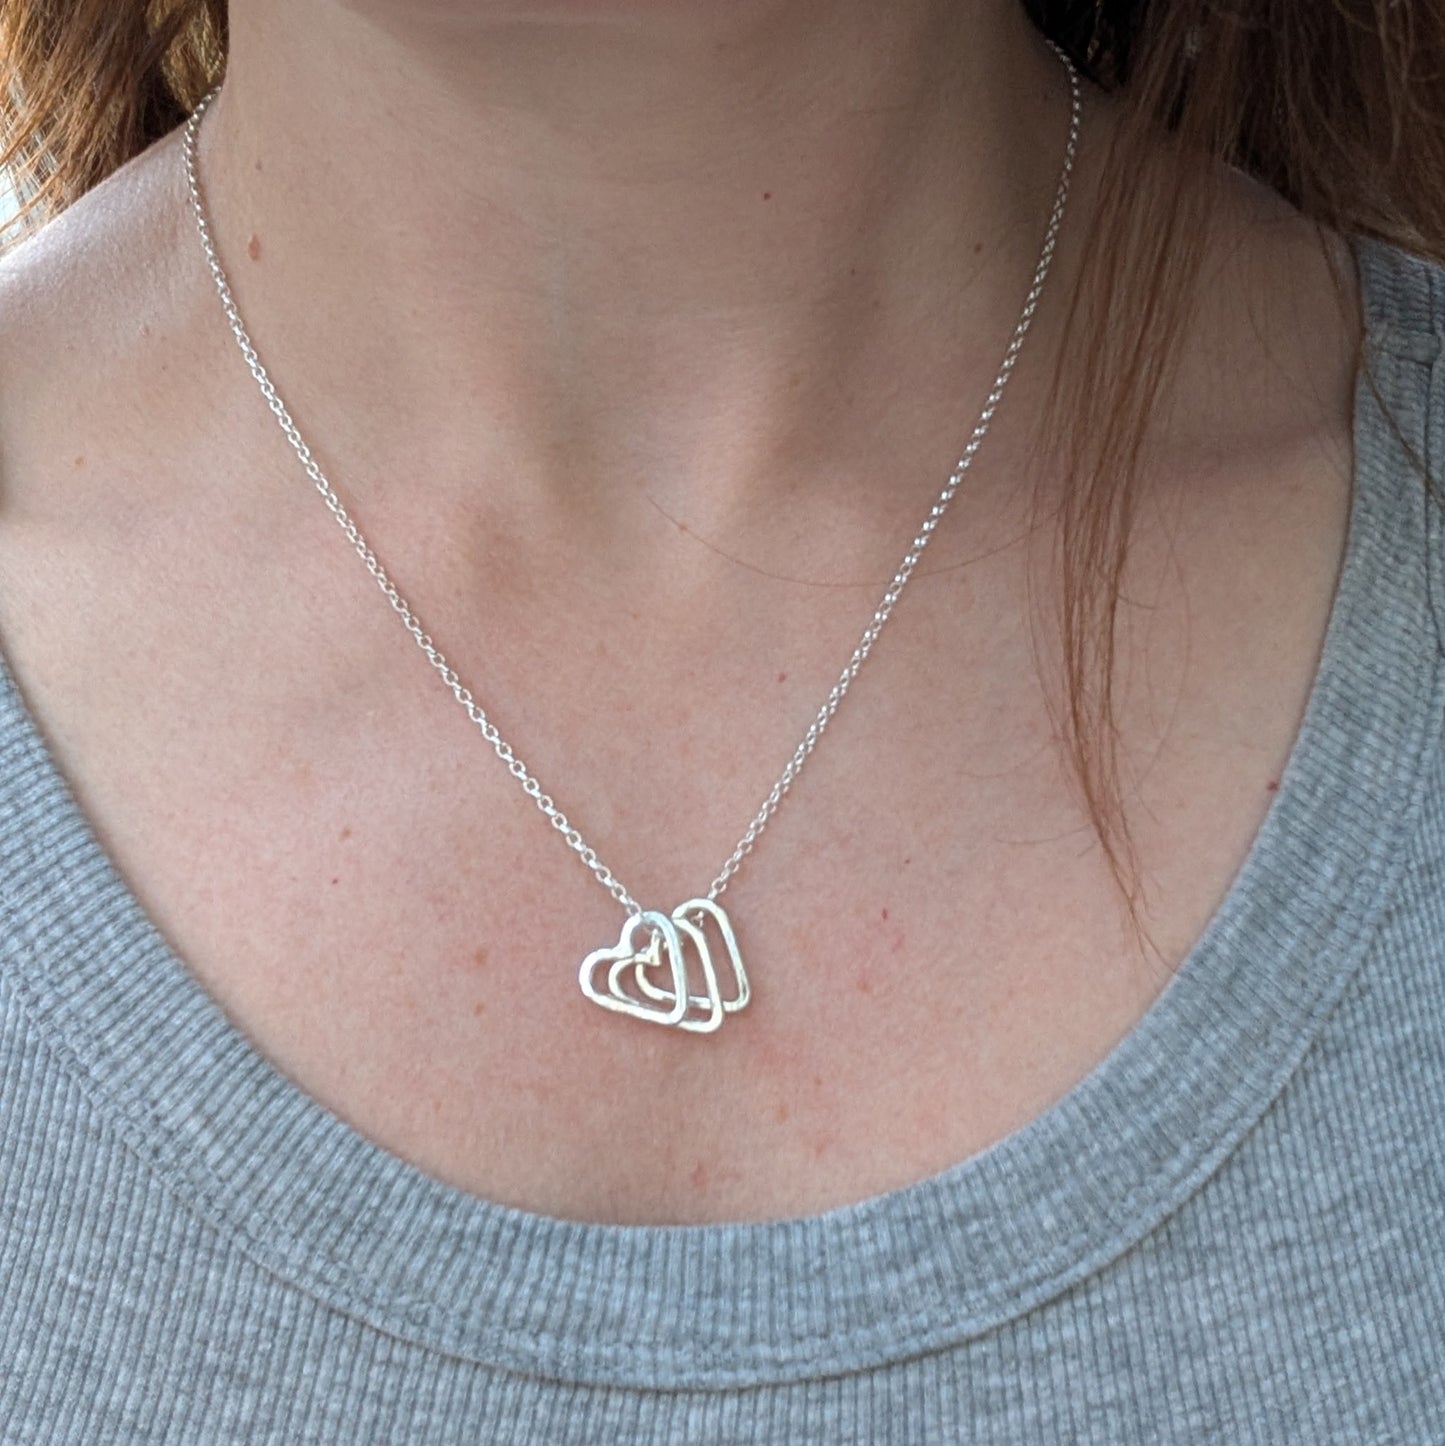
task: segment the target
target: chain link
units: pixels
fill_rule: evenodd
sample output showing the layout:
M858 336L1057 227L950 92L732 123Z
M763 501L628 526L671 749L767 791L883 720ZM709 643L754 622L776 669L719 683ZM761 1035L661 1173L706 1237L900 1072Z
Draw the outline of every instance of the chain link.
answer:
M607 867L496 728L402 596L322 470L272 382L243 323L213 239L198 173L198 137L202 120L220 88L202 98L184 128L184 161L192 208L205 258L225 315L248 368L304 470L374 580L436 672L522 789L611 896L631 914L643 913L642 906ZM1062 49L1050 43L1067 70L1071 92L1071 118L1064 159L1036 270L1003 360L965 449L936 499L848 661L788 763L709 888L706 898L716 901L753 848L818 743L877 640L978 451L1001 400L1042 295L1065 209L1081 130L1081 98L1078 72Z

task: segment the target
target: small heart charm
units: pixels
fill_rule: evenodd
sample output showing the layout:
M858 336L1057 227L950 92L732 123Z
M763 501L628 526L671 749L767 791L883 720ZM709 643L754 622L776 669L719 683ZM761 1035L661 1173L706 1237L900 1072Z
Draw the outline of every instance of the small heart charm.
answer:
M615 947L597 950L585 956L578 975L582 993L601 1007L660 1024L677 1026L688 1012L690 1002L683 949L676 925L671 918L653 910L629 916ZM671 987L660 990L654 1000L639 991L629 993L628 978L665 965ZM598 988L598 974L606 967L605 988ZM647 934L646 942L638 947L638 934Z
M733 929L726 913L716 901L708 898L696 898L686 902L673 911L672 917L680 927L686 922L690 924L694 933L704 938L703 948L708 950L714 976L718 978L720 965L725 964L731 986L722 992L721 1007L725 1013L740 1012L750 1001L750 986ZM721 950L705 943L704 929L715 934Z
M750 999L750 989L731 924L722 908L713 900L693 898L667 916L653 910L631 915L622 928L617 946L593 951L582 962L578 978L583 994L602 1007L643 1020L699 1033L716 1031L726 1014L743 1009ZM709 934L716 935L719 956L727 972L727 998L723 994Z

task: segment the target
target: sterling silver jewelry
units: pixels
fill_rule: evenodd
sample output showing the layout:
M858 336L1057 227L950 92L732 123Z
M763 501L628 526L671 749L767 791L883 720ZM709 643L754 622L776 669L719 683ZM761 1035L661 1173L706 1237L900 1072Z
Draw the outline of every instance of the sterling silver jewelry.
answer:
M1072 114L1063 163L1036 270L997 376L963 453L930 510L842 672L777 781L704 896L689 899L668 913L643 907L606 866L497 730L401 595L320 468L262 364L241 319L214 244L198 177L197 148L200 125L219 88L200 101L184 129L184 158L191 203L203 251L222 306L244 360L304 470L390 604L453 696L550 824L627 913L617 944L588 953L578 970L581 992L602 1009L699 1034L717 1030L726 1016L746 1008L752 991L730 920L718 900L750 852L819 741L880 634L974 458L997 409L1039 302L1065 209L1081 126L1080 80L1071 60L1058 46L1052 46L1069 75Z

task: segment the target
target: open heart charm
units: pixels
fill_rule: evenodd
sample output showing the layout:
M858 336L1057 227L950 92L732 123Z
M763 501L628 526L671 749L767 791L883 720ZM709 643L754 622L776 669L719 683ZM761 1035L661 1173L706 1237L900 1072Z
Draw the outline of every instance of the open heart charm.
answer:
M650 1022L701 1033L716 1031L726 1014L740 1011L750 1000L750 988L732 927L726 913L714 900L697 897L677 907L670 916L652 910L631 915L624 924L616 947L593 951L583 960L578 977L583 994L601 1007Z

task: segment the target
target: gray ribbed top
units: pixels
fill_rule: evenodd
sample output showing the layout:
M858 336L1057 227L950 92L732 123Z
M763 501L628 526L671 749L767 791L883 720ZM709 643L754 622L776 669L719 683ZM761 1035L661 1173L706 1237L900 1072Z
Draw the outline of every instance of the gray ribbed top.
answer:
M273 1068L227 1020L150 923L75 804L0 660L0 1439L6 1442L1291 1442L1445 1442L1445 752L1445 525L1400 443L1445 471L1445 273L1388 246L1358 243L1377 396L1363 375L1356 394L1354 494L1343 569L1305 719L1268 815L1220 907L1160 997L1108 1057L1051 1109L984 1152L927 1181L821 1216L748 1226L610 1227L563 1222L497 1206L434 1180L353 1131Z

